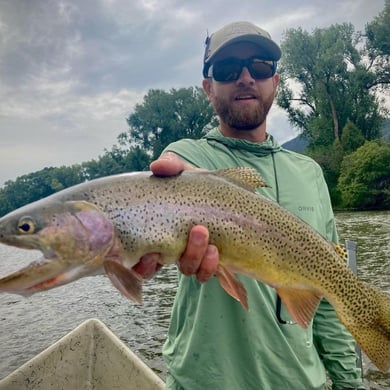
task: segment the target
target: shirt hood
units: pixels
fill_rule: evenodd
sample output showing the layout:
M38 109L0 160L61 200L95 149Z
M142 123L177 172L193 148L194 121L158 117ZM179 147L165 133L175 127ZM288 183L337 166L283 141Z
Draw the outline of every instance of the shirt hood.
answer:
M281 147L271 134L267 134L267 139L263 142L259 143L236 138L228 137L223 136L217 127L206 134L203 138L212 143L215 142L223 144L229 148L236 149L245 150L254 154L259 155L266 155L280 151Z

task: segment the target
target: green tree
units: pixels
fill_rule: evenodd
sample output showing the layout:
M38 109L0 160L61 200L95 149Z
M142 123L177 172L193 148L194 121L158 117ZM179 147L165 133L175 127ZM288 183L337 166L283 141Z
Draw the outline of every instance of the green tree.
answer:
M129 127L129 131L121 134L117 139L122 147L128 145L133 147L137 146L144 150L152 160L157 158L168 144L181 138L199 138L204 134L207 129L216 124L216 118L207 98L202 89L198 87L192 87L188 88L172 89L169 92L161 90L150 90L144 97L142 104L137 104L134 111L127 120Z
M332 146L334 141L340 140L344 126L349 122L354 123L361 131L365 138L369 140L378 138L383 118L380 114L380 107L378 97L369 91L375 84L380 82L374 69L365 64L365 58L358 48L363 38L354 32L353 25L346 24L334 25L324 29L317 29L311 34L299 28L287 30L281 45L283 52L280 69L282 79L277 100L279 105L287 111L290 122L296 127L302 130L303 134L309 141L309 147L314 148L318 146Z
M365 32L366 44L365 51L366 57L368 60L368 67L375 70L377 76L372 86L384 90L383 86L388 86L390 82L390 0L385 0L385 6L383 11L369 23L366 25ZM384 112L388 115L388 110Z
M339 141L335 141L332 145L328 146L320 146L307 152L311 157L319 163L323 170L324 176L328 186L333 205L340 205L341 200L339 190L337 186L339 176L340 166L343 159L344 154L342 145Z
M4 215L10 211L12 210L12 206L9 204L9 200L5 190L2 188L0 188L0 216Z
M0 197L1 201L0 210L1 215L19 207L50 195L58 191L81 182L85 180L80 164L69 167L64 166L60 167L47 167L39 171L18 177L15 181L7 181L4 186L0 191Z
M115 174L132 171L139 171L148 169L150 162L150 156L138 146L126 150L114 145L110 151L106 151L104 155L95 160L86 161L80 165L76 164L69 167L48 167L36 172L31 173L19 177L14 181L7 181L4 186L0 190L0 216L5 214L17 208L50 195L66 188L84 181Z
M150 162L151 162L150 157L144 150L137 146L127 149L114 145L110 151L106 151L104 155L95 160L94 159L83 163L82 165L85 177L90 180L100 177L116 174L134 171L140 171L148 169Z
M309 142L306 152L320 163L324 171L333 202L337 203L339 193L337 185L341 162L345 154L351 153L365 142L380 138L384 116L387 112L383 92L387 89L390 82L389 61L389 10L390 0L386 0L385 10L366 27L366 33L355 32L354 27L350 24L345 23L322 29L315 29L312 34L300 28L287 30L281 44L283 55L280 66L281 81L277 99L278 104L287 111L290 123L300 130L305 139Z
M365 139L360 129L351 122L349 120L342 131L341 139L341 143L344 154L348 154L354 151L364 144Z
M378 141L371 141L366 143L354 152L346 156L342 162L338 186L342 197L343 206L362 209L376 208L374 209L390 209L390 143L381 143Z

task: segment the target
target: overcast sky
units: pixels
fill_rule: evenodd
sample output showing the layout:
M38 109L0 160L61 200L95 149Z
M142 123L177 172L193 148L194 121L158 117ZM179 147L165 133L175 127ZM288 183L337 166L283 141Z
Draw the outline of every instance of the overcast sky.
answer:
M277 1L185 0L0 0L0 187L7 180L14 180L18 176L42 169L47 166L69 165L97 158L113 146L119 133L127 129L126 119L150 88L168 89L201 85L201 67L206 31L212 32L228 22L243 20L251 21L268 30L279 44L286 28L301 27L310 32L317 27L327 27L333 23L351 22L359 31L384 8L384 0L283 0ZM273 107L268 123L268 130L282 143L296 135L289 126L281 110Z

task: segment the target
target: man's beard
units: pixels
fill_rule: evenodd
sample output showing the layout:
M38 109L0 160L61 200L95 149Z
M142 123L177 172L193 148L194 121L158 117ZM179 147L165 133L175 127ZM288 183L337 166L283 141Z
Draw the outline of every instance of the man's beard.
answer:
M274 99L274 95L272 94L264 99L260 96L257 96L257 103L256 108L254 105L238 107L223 97L214 97L214 108L221 121L228 125L230 128L241 131L248 131L256 129L265 121Z

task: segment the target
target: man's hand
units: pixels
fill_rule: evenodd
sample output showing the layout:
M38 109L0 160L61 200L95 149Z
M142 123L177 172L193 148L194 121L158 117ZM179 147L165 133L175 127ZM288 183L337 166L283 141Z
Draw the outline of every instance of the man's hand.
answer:
M186 163L182 160L175 154L171 152L167 152L162 155L158 159L154 161L150 164L150 168L154 175L159 176L173 176L178 174L184 170L202 170L191 165Z
M186 249L179 261L178 265L181 272L185 275L195 275L199 282L205 282L216 273L219 260L219 256L218 249L213 245L209 244L209 233L206 227L198 225L191 229ZM171 176L176 175L185 170L201 170L190 165L181 160L176 154L168 152L164 154L157 160L151 163L150 167L153 173L157 176Z

